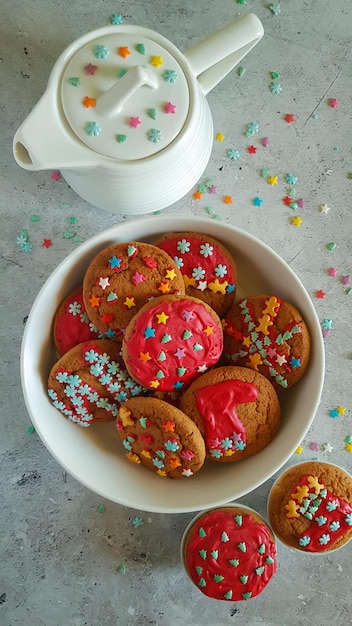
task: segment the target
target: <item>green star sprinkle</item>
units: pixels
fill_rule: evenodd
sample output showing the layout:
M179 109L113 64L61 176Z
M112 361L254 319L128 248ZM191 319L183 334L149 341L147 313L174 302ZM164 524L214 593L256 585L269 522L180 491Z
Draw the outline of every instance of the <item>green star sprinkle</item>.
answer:
M39 222L41 219L41 217L37 215L32 215L31 217L31 221L34 222Z

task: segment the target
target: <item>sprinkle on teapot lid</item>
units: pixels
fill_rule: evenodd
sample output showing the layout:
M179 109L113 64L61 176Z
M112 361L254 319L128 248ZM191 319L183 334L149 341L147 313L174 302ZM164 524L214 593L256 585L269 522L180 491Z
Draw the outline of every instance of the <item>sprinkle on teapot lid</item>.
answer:
M166 148L177 137L184 125L189 111L189 90L185 73L173 55L156 41L130 32L124 32L122 26L118 33L106 35L92 41L78 50L69 62L63 74L61 86L62 107L68 123L77 137L95 152L105 157L130 161L149 157Z

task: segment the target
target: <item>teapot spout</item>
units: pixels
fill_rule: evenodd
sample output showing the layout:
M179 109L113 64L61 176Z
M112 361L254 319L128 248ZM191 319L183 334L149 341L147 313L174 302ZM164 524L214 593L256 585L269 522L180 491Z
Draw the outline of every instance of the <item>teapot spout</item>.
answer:
M66 122L62 118L56 99L56 94L48 90L42 97L16 132L13 142L13 153L16 161L23 169L35 171L50 169L75 169L85 167L92 167L96 165L95 155L88 150L81 142L74 137Z
M184 53L204 92L206 94L222 80L260 40L264 34L264 30L261 21L253 14L248 14L235 20L220 30L216 32L204 41L200 42Z

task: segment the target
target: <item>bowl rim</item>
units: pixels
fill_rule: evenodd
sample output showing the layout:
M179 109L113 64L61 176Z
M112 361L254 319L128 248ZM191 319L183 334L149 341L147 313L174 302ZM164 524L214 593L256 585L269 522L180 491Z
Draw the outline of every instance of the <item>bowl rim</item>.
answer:
M300 279L283 258L268 245L253 235L240 228L207 217L184 214L150 216L150 215L120 223L98 233L81 244L61 261L44 283L34 301L27 320L22 340L20 358L20 371L22 391L29 416L42 442L53 457L74 479L95 493L109 500L131 508L158 513L186 513L221 506L246 495L270 479L290 458L312 424L318 408L324 383L325 363L324 345L319 320L312 301ZM62 273L66 277L71 265L99 246L104 247L111 238L120 241L142 241L144 237L149 239L159 233L173 232L202 232L221 240L221 232L231 233L264 250L290 275L305 300L305 304L313 321L315 359L320 363L318 382L313 399L310 398L309 417L299 431L296 440L288 444L283 455L273 463L269 470L263 472L254 483L222 496L213 497L210 501L205 494L204 502L184 505L168 506L136 502L133 497L112 497L102 485L93 487L81 474L64 463L50 441L43 434L30 397L26 367L26 359L28 348L28 342L37 312L47 288L53 285ZM125 231L132 232L136 227L138 231L143 231L144 235L134 239L130 237L122 238ZM243 463L255 457L248 457Z

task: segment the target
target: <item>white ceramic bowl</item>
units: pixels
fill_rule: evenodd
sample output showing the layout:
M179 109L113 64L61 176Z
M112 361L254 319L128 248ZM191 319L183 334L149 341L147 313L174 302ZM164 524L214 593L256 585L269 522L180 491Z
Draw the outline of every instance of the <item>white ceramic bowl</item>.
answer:
M206 218L182 216L154 216L124 223L96 235L70 254L56 269L43 286L31 310L24 333L21 356L21 374L24 397L32 422L47 449L68 473L91 490L110 500L130 507L152 512L173 513L196 511L220 505L241 497L262 484L281 468L299 445L312 422L320 400L324 377L324 349L320 324L310 298L301 282L290 268L274 251L254 237L236 228ZM238 297L261 293L276 294L296 305L308 325L312 339L312 351L310 364L303 378L292 388L281 394L282 422L277 434L271 443L258 454L243 461L231 464L208 463L192 478L185 480L167 480L126 459L113 422L84 429L68 421L52 405L47 395L47 377L56 357L52 336L52 323L58 305L69 292L81 285L85 271L91 259L102 249L118 241L137 240L151 242L164 233L170 231L197 231L211 235L224 243L234 255L238 270Z

